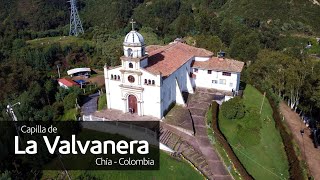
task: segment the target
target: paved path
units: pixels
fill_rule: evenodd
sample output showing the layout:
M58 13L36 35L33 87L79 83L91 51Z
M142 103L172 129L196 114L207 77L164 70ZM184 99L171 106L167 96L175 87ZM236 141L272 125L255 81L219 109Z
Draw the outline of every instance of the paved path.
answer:
M224 164L219 157L216 151L213 147L208 137L207 132L206 121L205 116L208 109L214 98L215 98L213 94L205 89L202 89L197 91L194 95L191 95L188 101L188 107L191 113L194 122L195 128L195 134L196 140L201 151L204 156L205 156L209 166L213 173L213 179L232 179Z
M100 93L94 93L96 94L92 94L85 98L84 101L85 102L81 108L81 111L83 115L88 115L92 114L97 111L97 105L99 94Z
M304 124L302 126L302 121L298 114L294 112L283 102L281 102L280 105L280 111L285 118L285 120L289 127L292 133L295 140L298 144L303 155L305 150L305 158L312 175L316 180L320 180L320 150L314 147L314 143L310 137L310 133L311 134L309 130L305 130L304 136L302 138L300 131L301 127L306 128Z
M189 96L187 104L192 118L195 126L195 137L183 131L179 128L175 128L175 127L164 122L161 125L162 129L161 132L160 141L173 149L178 152L180 152L190 161L195 164L196 167L210 179L217 179L226 180L233 179L227 170L226 167L213 147L209 139L207 134L207 130L205 118L206 113L214 97L212 93L202 89L196 91L196 93Z

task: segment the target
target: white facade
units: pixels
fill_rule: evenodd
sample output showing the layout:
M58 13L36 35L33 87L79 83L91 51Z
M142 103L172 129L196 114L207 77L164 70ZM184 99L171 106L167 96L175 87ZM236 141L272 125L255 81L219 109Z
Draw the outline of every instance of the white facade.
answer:
M210 57L185 56L187 58L175 67L174 71L163 76L162 70L167 67L160 69L158 73L151 67L155 65L149 62L151 58L145 52L145 46L143 37L137 31L131 31L126 37L123 44L124 48L124 55L121 59L121 66L110 68L104 67L105 82L107 99L107 103L108 109L114 109L121 110L125 113L136 113L141 116L145 115L157 117L161 119L172 103L176 103L181 105L185 105L182 92L194 93L194 88L198 87L211 88L227 91L238 91L240 80L240 72L227 72L210 70L212 74L208 74L208 69L197 68L193 67L193 62L198 61L209 61ZM164 55L155 54L161 56L168 56ZM164 47L164 51L167 49Z
M205 69L202 69L194 67L192 72L197 76L194 78L194 82L196 86L196 87L211 88L218 89L216 90L231 91L237 91L239 90L240 74L239 72L223 72Z

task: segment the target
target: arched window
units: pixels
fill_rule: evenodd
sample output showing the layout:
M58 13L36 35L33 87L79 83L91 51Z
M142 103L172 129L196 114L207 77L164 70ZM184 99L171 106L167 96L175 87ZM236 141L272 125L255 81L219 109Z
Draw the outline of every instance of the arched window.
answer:
M132 57L133 55L131 47L130 49L129 47L127 51L128 53L128 57Z
M117 78L118 76L118 80L120 80L120 76L118 74Z
M151 80L148 80L148 84L151 84Z
M152 85L155 85L155 80L152 80Z
M129 68L133 68L133 64L130 62L129 64Z
M144 83L147 84L147 79L144 79Z
M135 78L131 75L128 76L128 80L131 84L132 83L135 81Z
M111 80L113 80L113 75L111 73Z

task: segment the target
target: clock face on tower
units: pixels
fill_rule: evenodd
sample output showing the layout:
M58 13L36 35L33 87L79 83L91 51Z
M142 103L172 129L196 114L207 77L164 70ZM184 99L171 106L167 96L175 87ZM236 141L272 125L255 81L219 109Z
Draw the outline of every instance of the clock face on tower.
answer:
M134 83L135 79L131 74L129 77L128 75L128 80L130 83Z

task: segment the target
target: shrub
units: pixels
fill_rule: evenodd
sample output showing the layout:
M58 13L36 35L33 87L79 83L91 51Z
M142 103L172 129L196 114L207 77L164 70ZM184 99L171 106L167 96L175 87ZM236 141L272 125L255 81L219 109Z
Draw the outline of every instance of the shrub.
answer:
M212 111L207 114L207 122L210 127L215 126L211 123L215 123L217 122L217 118L219 106L217 102L215 101L213 101L211 105L211 109L210 107L209 112L210 110Z
M237 137L238 142L240 142L242 146L247 147L251 147L259 144L261 140L261 138L260 129L249 129L245 127L241 126L243 125L238 125L237 128Z
M78 98L77 94L73 93L68 94L66 97L65 97L63 101L64 108L65 112L67 110L71 110L69 109L75 108L76 100Z
M226 117L228 119L240 119L244 117L245 113L245 107L243 103L241 98L239 97L234 97L228 101L224 102L221 107L221 111L224 117Z

